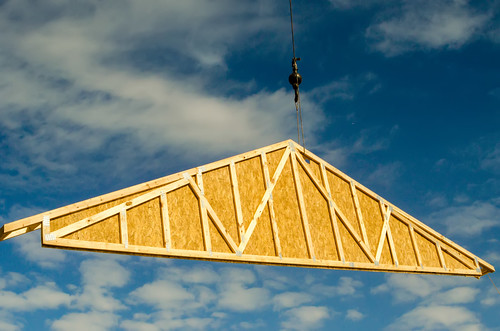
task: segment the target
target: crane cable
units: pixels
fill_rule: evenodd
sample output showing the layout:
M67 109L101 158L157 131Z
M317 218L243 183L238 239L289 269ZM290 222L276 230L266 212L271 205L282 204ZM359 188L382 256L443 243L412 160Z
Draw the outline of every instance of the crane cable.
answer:
M295 47L294 36L293 21L292 0L289 0L290 10L291 33L292 41L293 58L292 59L292 74L289 75L289 82L292 86L295 92L295 96L294 98L296 111L297 121L297 127L298 143L301 144L301 136L302 138L302 144L305 152L305 140L303 127L302 112L299 91L299 86L302 81L302 78L298 71L297 61L301 60L295 56Z

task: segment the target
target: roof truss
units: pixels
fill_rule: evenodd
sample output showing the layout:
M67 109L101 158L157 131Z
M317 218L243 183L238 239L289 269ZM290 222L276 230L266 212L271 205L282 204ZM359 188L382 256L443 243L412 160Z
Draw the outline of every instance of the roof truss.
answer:
M194 259L341 269L458 275L479 277L495 270L492 266L388 202L312 153L290 140L206 165L10 223L0 229L0 239L4 240L41 228L43 246L47 247Z

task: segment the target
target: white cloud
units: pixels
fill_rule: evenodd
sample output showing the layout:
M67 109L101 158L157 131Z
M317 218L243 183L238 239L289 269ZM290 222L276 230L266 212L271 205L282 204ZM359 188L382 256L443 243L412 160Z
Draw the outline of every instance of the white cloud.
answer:
M177 283L164 280L161 280L146 284L131 292L131 296L140 302L155 306L158 309L182 309L192 309L195 302L195 297L193 293L191 293L181 285Z
M466 236L470 237L480 235L484 232L492 228L500 226L500 220L497 218L500 213L500 207L493 201L476 201L468 205L445 208L431 214L428 218L435 224L445 224L447 235Z
M350 309L347 311L346 318L347 319L354 321L357 321L362 320L365 316L365 315L357 310L353 309Z
M112 161L115 177L139 164L144 173L146 167L161 167L161 161L145 163L129 151L139 147L144 155L169 154L187 160L203 155L219 155L243 151L285 139L293 133L293 115L289 90L255 91L246 97L226 96L225 84L213 84L215 71L219 76L227 54L242 47L276 48L273 38L252 38L264 33L274 35L287 31L287 22L269 2L246 2L234 7L226 0L200 3L190 0L179 3L144 1L139 5L133 1L92 2L87 4L67 2L37 4L37 12L23 1L4 4L0 18L2 49L0 53L0 108L3 114L0 124L9 146L15 146L2 164L2 168L18 171L18 175L8 179L10 185L26 185L24 174L36 172L53 173L73 173L84 168L90 182L94 182L92 173ZM59 186L64 179L59 176L46 176L46 183ZM315 123L323 116L319 110L309 114L308 122ZM102 156L100 164L86 163L87 156ZM154 61L161 55L164 61L159 64ZM227 84L231 90L238 84ZM148 60L138 59L147 54Z
M332 314L330 312L328 308L324 306L301 306L303 307L294 308L289 310L284 313L284 315L287 320L284 320L281 324L285 329L303 330L307 329L309 330L313 329L320 328L326 320L330 318Z
M436 305L429 306L418 307L405 314L393 322L388 328L388 330L408 330L412 329L425 330L436 330L440 329L453 330L477 330L477 331L486 329L480 322L476 314L464 307L455 307Z
M473 297L478 293L477 289L473 288L475 281L467 278L448 277L425 275L427 276L404 274L390 274L385 276L386 282L371 289L371 294L386 293L390 293L393 297L396 303L420 300L430 303L449 304L458 304L468 302L473 298L467 298L468 294Z
M17 331L22 330L22 325L14 321L14 320L13 316L5 311L0 311L0 330L7 331Z
M313 301L313 297L307 293L293 292L286 292L275 295L272 300L274 304L274 309L279 310L300 306L306 303L309 303Z
M219 293L220 298L218 304L219 307L227 310L240 312L262 310L270 304L270 299L269 301L270 294L267 289L259 287L248 287L241 283L234 282L232 283L224 284Z
M320 293L326 297L341 296L353 296L358 295L358 290L364 285L361 281L354 279L350 277L340 277L339 281L337 286L332 286L320 284L315 285L310 288L315 293Z
M160 331L161 329L157 326L153 324L145 322L140 321L136 321L126 320L121 323L120 326L123 330L132 331Z
M0 274L1 278L0 279L0 290L6 289L10 289L19 285L25 284L29 284L30 280L24 275L16 272L8 272L4 274Z
M70 295L59 290L55 284L55 283L50 282L32 288L22 293L17 293L10 291L0 290L0 306L7 311L30 311L42 309L54 309L63 306L67 306L71 303L72 299Z
M14 238L13 241L16 250L30 262L35 263L44 268L62 268L66 257L66 253L60 250L56 249L42 248L41 246L40 231L36 231L24 235L20 238Z
M377 185L380 187L388 188L394 185L399 179L403 167L400 162L391 162L393 163L383 164L378 165L373 169L372 169L366 179L366 183L372 185Z
M434 302L444 304L458 304L471 303L475 301L478 294L479 294L480 290L476 288L461 286L463 287L456 287L449 290L445 292L441 293L441 295L434 300Z
M70 313L65 315L61 318L52 322L51 326L53 330L64 331L70 330L75 331L89 331L87 330L104 331L108 330L117 325L118 317L110 313L106 313L91 311L92 312L80 313Z
M383 53L388 56L394 56L409 51L424 49L439 49L443 48L456 49L475 38L481 33L490 18L490 14L478 12L468 5L468 1L460 0L445 0L429 1L423 0L415 1L405 0L399 9L389 12L391 16L382 19L368 28L365 34L372 43L374 49Z
M126 308L120 301L113 296L111 289L123 287L129 280L131 273L116 260L120 258L103 257L101 258L84 260L80 266L80 271L82 276L83 292L77 296L76 302L76 306L82 308L90 308L93 310L108 312L106 311L114 311Z
M487 153L483 158L481 161L481 167L484 169L489 170L495 173L500 173L500 143L497 143L494 148ZM499 91L500 93L500 89L498 89Z

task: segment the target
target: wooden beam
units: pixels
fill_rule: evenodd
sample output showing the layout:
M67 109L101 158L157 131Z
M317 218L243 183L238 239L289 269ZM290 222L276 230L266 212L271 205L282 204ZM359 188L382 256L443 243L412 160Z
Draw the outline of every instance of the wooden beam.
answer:
M351 194L354 204L356 212L358 223L360 227L362 236L364 241L368 248L370 248L366 230L363 219L362 212L360 206L358 197L356 191L356 187L354 181L350 181Z
M331 194L330 186L328 181L327 174L325 168L324 163L321 163L321 172L323 183L325 187L329 197L328 204L328 208L330 216L330 219L333 231L339 258L340 261L345 262L345 258L342 243L338 226L336 217L335 210L331 202L333 198Z
M360 270L386 272L409 272L423 274L463 275L479 277L482 273L475 270L462 270L458 271L450 269L446 270L440 267L430 267L423 269L417 266L401 266L397 267L384 265L376 266L371 263L367 263L357 262L352 264L342 263L341 261L323 260L318 260L314 261L311 259L268 256L252 255L247 255L240 256L230 253L213 252L210 254L205 251L196 251L172 249L169 253L165 248L131 245L127 248L120 244L111 243L95 242L77 240L61 238L57 238L52 241L44 241L43 245L47 247L96 251L103 252L139 255L178 258L233 262L265 264L272 265L295 266L331 269Z
M204 192L202 176L202 171L203 170L199 169L196 175L197 183L192 182L192 186L197 186L195 187L199 190L199 194L197 194L198 200L198 205L200 213L200 217L202 221L202 231L204 243L205 250L210 253L212 252L212 249L210 233L209 224L206 206L202 197L204 197ZM190 174L185 174L185 178L191 178Z
M215 212L208 201L202 194L200 188L196 184L192 178L187 174L185 178L187 178L190 186L197 197L201 200L204 205L208 214L224 240L230 248L232 252L236 252L237 246L228 231L227 231Z
M418 246L415 236L414 229L412 224L408 224L412 245L418 265L423 268L422 260Z
M126 209L126 210L158 197L163 192L169 192L175 189L179 188L188 184L188 181L184 179L180 179L180 180L155 190L149 192L123 203L103 211L95 215L83 219L52 232L57 237L63 237L74 232L81 230L91 225L95 224L120 213L121 210ZM49 213L47 216L50 217Z
M282 257L282 253L281 246L279 238L278 228L275 215L273 198L272 192L268 201L269 210L271 222L271 226L273 237L275 251L278 256ZM265 185L267 191L271 185L270 177L267 162L267 158L265 153L261 153L261 163L264 175Z
M245 249L250 239L257 224L257 220L261 215L264 209L281 174L290 154L290 147L288 146L285 151L276 169L272 179L269 186L266 190L262 199L252 219L240 245L239 244L238 250L241 254Z
M120 223L120 230L121 242L124 246L126 249L128 246L128 233L127 214L126 210L125 208L120 211L119 217Z
M171 239L170 223L168 209L167 199L166 194L165 192L161 192L160 196L161 214L162 221L163 235L165 247L168 251L172 248Z
M308 167L304 167L304 168L313 182L320 192L329 202L334 209L340 220L354 238L360 247L366 255L371 262L375 262L375 258L371 252L370 248L365 244L360 236L351 224L348 222L346 217L333 200L330 193L329 195L325 188L321 185L312 172ZM305 160L301 156L300 154L296 154L297 159L302 165L306 164Z
M292 151L291 155L292 165L292 169L295 186L299 204L299 208L301 216L303 229L305 234L306 242L310 258L314 260L316 259L315 257L314 246L312 242L307 214L304 200L303 196L303 192L298 168L297 164L296 155L295 151Z
M241 203L241 198L240 198L238 182L235 165L234 161L231 161L229 169L230 169L230 177L233 195L233 203L235 207L238 226L239 241L241 242L245 233Z
M444 257L439 242L435 242L435 245L438 253L439 259L441 265L445 270L447 269Z
M2 225L3 233L0 237L0 241L20 235L40 228L43 216L46 215L53 219L115 200L131 195L164 186L182 179L183 173L177 173L116 191L69 205L35 215L12 222ZM287 140L252 151L244 153L202 166L207 171L213 170L232 161L237 162L245 160L259 155L263 152L269 152L289 146L292 140ZM193 168L185 171L192 176L196 175L198 168Z

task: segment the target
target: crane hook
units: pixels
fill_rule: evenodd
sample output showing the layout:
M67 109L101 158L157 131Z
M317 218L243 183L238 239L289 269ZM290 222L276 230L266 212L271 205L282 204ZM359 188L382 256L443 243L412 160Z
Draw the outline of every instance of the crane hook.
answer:
M288 79L290 84L291 84L295 92L295 102L297 103L299 99L299 85L301 84L302 80L302 76L298 73L298 69L297 62L301 60L300 58L293 57L292 60L292 74L290 74Z

